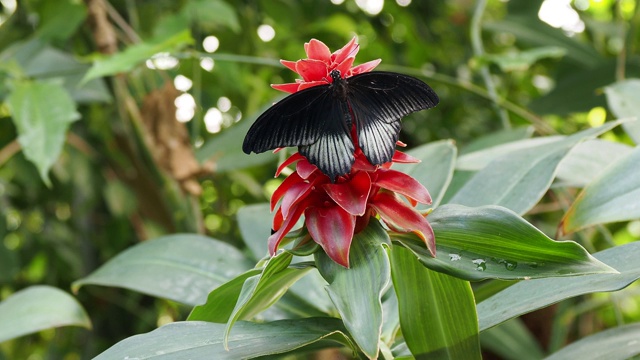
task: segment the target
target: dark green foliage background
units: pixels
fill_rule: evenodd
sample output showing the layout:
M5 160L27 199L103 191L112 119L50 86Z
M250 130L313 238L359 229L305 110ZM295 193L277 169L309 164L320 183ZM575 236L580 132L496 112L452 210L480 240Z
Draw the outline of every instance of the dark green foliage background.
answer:
M361 46L356 63L382 58L379 69L420 74L442 98L438 108L405 118L400 138L411 147L442 139L454 139L460 148L503 127L480 74L481 67L487 65L499 96L511 103L510 122L512 127L528 125L533 117L548 125L538 128L540 135L567 134L589 127L590 110L607 104L601 88L619 79L640 75L640 63L636 51L640 18L631 1L602 1L579 13L587 26L585 32L569 36L537 19L541 0L490 1L483 15L481 36L486 54L502 56L544 46L557 46L566 54L561 57L545 57L518 70L504 71L495 61L474 55L471 37L475 1L413 1L407 8L387 0L380 15L368 15L352 0L334 6L330 1L256 0L181 0L110 0L109 11L118 14L127 27L114 23L120 52L135 42L153 42L189 28L195 45L176 46L173 53L181 61L176 68L158 72L139 64L119 77L125 89L119 89L115 77L105 78L96 98L76 102L82 119L73 123L61 155L50 173L52 185L47 188L34 165L20 152L10 150L17 133L6 106L0 106L0 300L33 284L48 284L69 292L71 283L83 277L125 249L147 239L174 232L199 232L243 247L235 215L242 205L267 201L274 184L275 157L247 167L252 158L243 156L233 167L198 177L204 193L198 197L183 193L173 179L161 171L149 155L123 99L140 105L147 94L180 73L193 80L197 108L194 120L186 124L197 159L217 161L216 145L225 141L242 141L242 135L230 140L226 126L219 134L208 134L203 123L204 112L224 96L232 100L231 114L243 114L237 126L247 126L263 108L282 95L268 85L294 81L296 75L278 64L279 59L296 60L305 57L302 44L312 38L320 39L335 51L357 34ZM189 308L122 289L90 286L81 289L76 296L94 322L92 331L70 327L45 331L0 344L0 359L89 359L124 338L152 330L165 321L186 319ZM0 59L9 60L11 48L29 42L48 45L78 61L71 71L81 78L98 52L84 3L68 0L21 0L13 14L3 5L4 21L0 27ZM531 222L552 236L563 206L555 196L542 200L553 209L528 216ZM221 45L212 56L216 67L209 73L198 66L204 37L215 34ZM41 79L69 76L55 67L57 59L46 59L38 75L28 71L26 78ZM8 96L13 75L6 60L0 66L0 99ZM589 250L601 249L606 239L596 234L587 234L581 243ZM633 238L625 224L609 227L616 241L623 242ZM263 42L255 31L260 24L272 25L277 35L269 42ZM602 307L595 312L600 324L612 322L612 308ZM556 87L544 90L533 85L543 77ZM632 143L618 128L612 138ZM232 9L232 17L214 10Z

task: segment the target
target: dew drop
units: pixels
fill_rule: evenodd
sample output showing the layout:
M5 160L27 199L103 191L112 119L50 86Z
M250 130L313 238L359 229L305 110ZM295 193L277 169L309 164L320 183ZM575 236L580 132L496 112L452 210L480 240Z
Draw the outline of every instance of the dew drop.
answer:
M452 253L447 255L450 257L450 261L457 261L461 259L461 255Z
M487 270L486 269L486 261L483 259L475 259L471 261L473 262L472 263L476 265L476 270L481 271Z

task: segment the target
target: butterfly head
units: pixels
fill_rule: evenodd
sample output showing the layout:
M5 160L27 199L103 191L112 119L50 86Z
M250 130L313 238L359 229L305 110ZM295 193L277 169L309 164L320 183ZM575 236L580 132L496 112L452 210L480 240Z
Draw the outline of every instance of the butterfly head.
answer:
M335 69L330 72L330 75L334 82L338 81L342 79L340 70Z

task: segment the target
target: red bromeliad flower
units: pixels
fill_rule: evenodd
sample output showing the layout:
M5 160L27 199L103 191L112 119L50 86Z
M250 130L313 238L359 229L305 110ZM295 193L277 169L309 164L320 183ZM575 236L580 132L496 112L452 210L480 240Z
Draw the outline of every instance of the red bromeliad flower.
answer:
M274 193L271 199L272 212L280 200L280 205L274 216L273 225L275 233L270 236L268 243L270 254L274 254L283 238L304 214L306 227L312 239L321 246L330 258L341 265L349 268L349 251L353 235L366 227L371 216L378 215L391 230L399 232L413 232L424 241L431 254L435 257L435 238L431 227L424 215L413 208L417 203L430 204L431 198L426 188L416 180L408 175L390 168L393 162L404 163L414 163L420 161L399 151L395 152L392 162L386 163L378 167L371 165L359 148L355 154L355 161L350 174L341 177L334 183L315 166L311 164L299 153L292 154L277 170L276 177L286 166L296 163L296 171L287 177ZM403 200L399 195L405 197L408 203Z
M330 73L333 70L339 70L343 78L348 77L373 70L381 62L381 58L353 67L352 66L359 48L355 37L342 48L332 53L324 43L315 39L311 39L309 43L305 43L304 46L308 58L296 61L280 60L283 65L302 76L302 80L298 79L295 83L281 84L270 85L275 89L290 93L294 93L301 90L314 86L327 84L333 82Z
M273 220L274 233L269 237L268 244L270 255L274 254L283 239L301 217L305 215L305 224L311 238L322 247L329 257L342 266L349 267L349 250L354 234L365 228L372 216L377 216L393 231L406 233L413 232L424 241L431 254L435 257L435 239L433 231L425 216L413 208L419 203L430 204L431 198L426 188L416 180L408 175L390 168L393 162L404 163L416 163L420 160L396 150L391 162L376 166L371 164L358 146L354 126L352 137L355 147L355 160L350 173L338 177L335 183L299 153L293 154L277 169L276 176L286 167L295 163L296 171L287 177L274 193L271 199L271 211L280 203ZM370 71L380 63L380 59L352 67L359 46L354 39L333 54L323 42L313 39L304 45L308 58L296 61L281 60L282 64L303 77L295 83L271 85L276 89L292 93L311 87L332 82L330 72L335 69L347 77Z

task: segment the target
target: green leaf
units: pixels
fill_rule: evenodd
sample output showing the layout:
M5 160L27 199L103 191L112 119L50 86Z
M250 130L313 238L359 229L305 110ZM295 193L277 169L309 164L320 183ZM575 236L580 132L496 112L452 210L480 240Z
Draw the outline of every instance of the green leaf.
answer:
M216 26L224 26L237 33L241 31L240 23L234 8L222 0L189 0L182 11L190 20L191 22L196 24L201 28L207 31L214 31Z
M82 63L75 59L72 54L66 53L49 46L45 46L36 54L34 54L20 63L24 71L27 76L45 79L48 78L57 78L62 79L64 88L67 90L72 99L79 103L106 102L110 102L112 98L108 88L107 88L103 79L95 79L85 82L81 82L84 76L90 67L88 64Z
M494 160L471 178L454 196L449 202L468 206L499 205L508 208L519 214L524 214L529 210L539 201L549 188L555 176L557 165L574 146L582 141L590 139L610 130L621 122L615 121L596 128L591 128L552 142L507 153Z
M640 218L640 145L622 159L608 167L601 175L582 191L566 213L561 223L560 227L563 233L570 233L585 227L597 224L629 220Z
M480 339L483 349L489 350L504 360L538 360L544 358L544 352L541 348L537 340L529 330L519 318L514 318L504 323L480 333Z
M382 323L383 319L381 298L390 280L390 267L389 260L383 246L388 246L389 240L388 236L378 222L372 220L367 228L354 236L350 251L350 268L346 269L334 262L323 252L316 252L316 263L321 274L330 285L326 288L344 323L354 340L365 354L371 359L375 359L378 354Z
M267 239L271 234L273 213L271 214L270 206L267 202L262 204L256 204L245 206L239 209L237 215L238 226L244 242L248 247L255 260L261 259L268 254Z
M13 294L0 303L0 342L43 330L64 326L78 326L91 329L91 321L80 304L72 296L61 290L48 286L32 286Z
M259 259L268 254L267 245L267 239L270 235L272 218L269 203L263 204L256 204L243 207L239 210L237 215L238 225L244 241L247 245L255 259ZM290 288L289 293L295 294L299 298L298 303L302 299L312 299L312 305L316 311L327 313L332 313L333 309L333 305L324 289L326 282L317 271L312 271L299 280ZM301 258L301 261L307 261L313 258Z
M616 269L619 273L592 274L567 278L559 278L537 279L519 282L478 304L477 309L481 331L501 323L507 320L547 306L569 298L589 293L615 291L623 288L640 278L640 264L637 260L640 256L640 242L634 242L605 250L593 255L596 259Z
M456 162L456 170L477 171L481 170L487 166L493 161L507 154L510 154L519 150L543 146L548 144L553 143L565 138L562 136L549 136L545 137L541 137L519 140L488 147L471 152L468 152L458 158Z
M42 179L47 185L51 185L48 174L49 170L58 158L61 152L69 125L80 118L80 114L76 111L75 104L68 94L60 84L52 82L19 81L15 83L13 90L6 101L18 132L18 140L26 157L36 166Z
M426 187L429 191L433 201L431 205L418 204L417 209L422 210L438 206L452 178L457 150L454 144L451 140L444 140L427 144L407 151L408 154L422 161L416 164L394 164L394 169L401 171L413 177Z
M83 22L87 15L87 10L85 5L81 2L73 0L45 0L38 3L38 12L40 25L35 35L47 41L54 40L67 40Z
M598 139L593 139L576 145L558 165L556 179L560 185L564 186L579 187L585 187L599 176L607 166L615 162L619 159L631 153L633 148L622 143L614 142Z
M243 139L251 126L260 114L272 106L271 103L263 107L255 114L245 119L233 126L212 137L200 148L196 150L196 158L202 163L212 158L215 162L215 168L218 173L222 173L230 171L268 163L276 161L277 155L270 151L259 154L253 154L247 155L242 150L242 142L238 139ZM278 98L276 101L282 99Z
M227 323L227 327L224 335L226 341L235 322L240 319L250 319L254 316L272 305L285 294L289 287L313 268L308 265L301 264L289 266L293 255L287 252L283 252L271 258L265 266L261 273L247 278L243 285L237 301Z
M235 276L252 267L252 265L239 250L223 242L199 235L189 234L177 234L143 242L121 253L88 276L73 283L74 292L84 285L97 285L121 287L144 293L149 295L173 300L184 304L193 305L205 303L208 293Z
M13 77L27 77L41 79L60 79L72 99L79 103L104 102L111 102L111 97L110 93L102 79L95 79L81 85L80 81L90 66L80 62L71 54L62 51L45 44L38 37L25 41L17 42L0 53L0 63L3 68L15 64L18 70L10 69L5 71L11 71Z
M97 356L94 360L129 359L152 359L159 360L180 359L203 360L231 360L256 358L262 356L280 354L295 350L314 343L326 347L335 347L340 344L351 345L340 320L331 318L305 318L307 319L285 320L263 323L238 322L229 338L227 351L222 344L225 325L205 322L177 322L166 325L149 333L133 336L118 343Z
M398 330L400 330L400 326L398 314L398 300L394 290L391 287L385 294L382 301L383 321L381 336L382 342L389 344L393 343L395 341Z
M503 72L518 71L526 71L535 63L542 59L549 58L559 58L566 55L566 49L555 46L545 46L523 51L518 51L501 54L486 54L479 58L479 60L496 64Z
M205 321L219 323L227 323L232 313L237 302L244 283L248 278L263 273L258 269L252 269L232 279L216 288L208 295L206 303L194 307L186 320L193 321Z
M484 149L494 147L495 146L529 138L532 136L534 130L533 126L521 126L510 129L506 129L482 136L472 141L460 150L460 154L462 155Z
M415 358L446 359L481 359L475 303L469 282L430 270L420 264L409 250L399 246L393 246L391 253L392 276L394 287L398 298L399 314L403 337Z
M636 117L640 117L640 85L640 79L630 79L618 82L604 88L608 106L612 112L617 118ZM634 140L636 144L640 144L640 120L632 122L627 122L622 125L625 130L629 135Z
M583 359L597 359L618 360L630 359L640 354L640 323L635 323L606 330L591 336L585 337L567 346L548 357L544 360Z
M493 32L500 32L512 34L520 41L537 46L560 48L566 51L566 58L574 63L586 68L590 68L594 67L602 60L602 56L591 46L588 46L575 38L566 36L562 30L554 28L544 23L534 16L519 16L510 15L498 22L484 24L484 28Z
M424 265L431 269L469 280L481 280L490 278L507 280L557 276L570 276L584 274L615 272L614 270L590 256L587 251L578 244L571 241L554 241L518 215L507 209L496 206L473 208L457 205L446 205L438 208L428 216L435 234L437 249L437 258L432 258L423 243L412 235L394 235L394 239L414 253Z
M166 52L173 52L185 46L193 43L193 40L188 29L170 37L137 44L129 47L123 51L96 61L83 78L82 84L92 79L127 72L131 70L136 66L156 54Z

